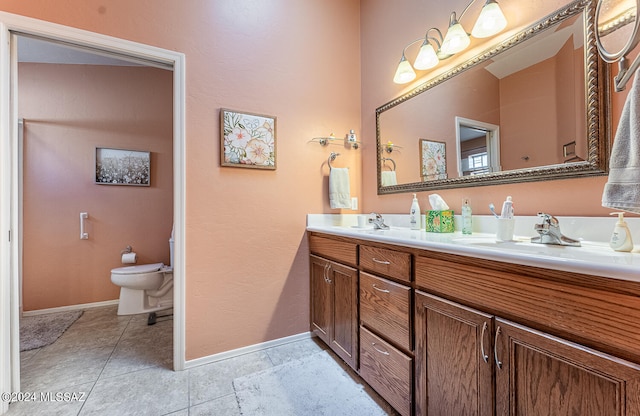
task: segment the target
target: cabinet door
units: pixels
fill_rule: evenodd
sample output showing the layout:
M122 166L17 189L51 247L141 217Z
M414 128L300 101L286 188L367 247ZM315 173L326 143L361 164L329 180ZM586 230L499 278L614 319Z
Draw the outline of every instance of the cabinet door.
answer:
M332 349L339 356L355 370L357 365L358 342L357 289L357 270L346 266L331 262L328 269L333 292L333 323L332 321L333 332L330 345Z
M357 330L358 326L357 305L357 270L346 266L311 255L310 260L311 300L311 330L348 364L355 369L357 365L358 343Z
M496 415L544 415L565 416L574 415L587 416L640 415L640 366L594 350L501 319L496 319L496 407Z
M327 260L311 255L310 260L311 300L310 298L311 308L311 330L322 340L329 346L331 341L332 305L332 286L328 274L328 268L330 264Z
M491 353L491 336L493 325L492 316L422 292L416 292L416 316L415 320L416 342L415 356L416 362L416 380L415 384L416 414L433 416L446 415L494 415L493 363Z

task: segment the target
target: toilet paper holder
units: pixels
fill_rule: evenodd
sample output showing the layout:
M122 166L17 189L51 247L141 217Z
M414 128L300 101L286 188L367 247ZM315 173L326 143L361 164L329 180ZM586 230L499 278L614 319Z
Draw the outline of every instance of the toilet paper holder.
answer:
M132 246L128 245L127 245L125 249L121 251L121 255L126 254L132 253L133 249L132 251Z

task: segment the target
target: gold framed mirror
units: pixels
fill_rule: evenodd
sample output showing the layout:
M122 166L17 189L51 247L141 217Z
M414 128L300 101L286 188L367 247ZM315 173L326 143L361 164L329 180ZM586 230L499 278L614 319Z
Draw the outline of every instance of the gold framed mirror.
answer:
M608 116L610 97L608 68L598 56L595 33L595 0L579 0L571 3L498 44L376 109L378 194L384 194L559 179L607 174L610 139ZM425 141L439 146L424 146ZM391 165L394 170L393 175L388 175ZM432 152L424 155L425 148Z

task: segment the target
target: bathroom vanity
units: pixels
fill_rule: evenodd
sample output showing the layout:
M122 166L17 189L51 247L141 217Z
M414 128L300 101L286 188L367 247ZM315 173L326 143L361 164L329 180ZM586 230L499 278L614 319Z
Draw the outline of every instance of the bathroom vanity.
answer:
M574 415L640 415L640 278L638 253L617 253L590 247L551 247L522 241L501 246L489 235L437 234L392 227L388 230L360 229L354 226L310 221L307 228L311 260L311 323L312 330L402 415L476 414L481 415L533 414Z

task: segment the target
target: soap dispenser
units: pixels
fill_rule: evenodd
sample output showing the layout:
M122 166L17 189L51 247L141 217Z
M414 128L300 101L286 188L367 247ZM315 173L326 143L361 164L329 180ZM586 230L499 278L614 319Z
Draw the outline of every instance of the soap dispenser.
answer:
M413 230L419 230L421 227L421 216L420 207L417 198L416 194L414 192L412 204L410 210L410 228Z
M627 224L624 220L624 212L614 212L609 215L618 215L618 221L615 226L614 230L609 243L612 249L616 251L625 252L629 252L633 250L633 244L630 231Z
M464 198L461 210L462 226L462 234L468 235L472 234L472 210L468 198Z

